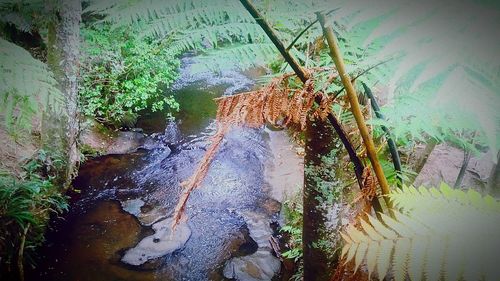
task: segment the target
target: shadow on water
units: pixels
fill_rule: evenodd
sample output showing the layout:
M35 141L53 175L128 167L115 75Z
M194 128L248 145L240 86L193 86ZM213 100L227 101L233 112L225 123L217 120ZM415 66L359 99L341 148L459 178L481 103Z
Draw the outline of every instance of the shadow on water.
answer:
M215 78L210 76L199 78L189 76L185 66L181 71L180 86L173 91L183 110L175 114L181 135L180 141L169 149L164 146L149 150L143 149L131 154L103 156L86 162L74 182L77 191L71 192L71 210L61 219L54 219L36 269L28 272L28 280L92 280L225 280L222 274L225 262L232 257L249 255L257 251L257 243L251 239L242 214L250 211L270 220L275 216L279 209L264 191L264 162L269 153L263 130L249 129L235 129L228 134L201 187L193 192L188 202L187 215L191 236L184 246L172 253L137 266L128 265L121 261L125 251L153 233L151 224L170 216L181 192L180 183L191 175L206 149L208 137L215 131L214 119L216 108L213 97L250 89L252 81L238 73L231 73ZM167 125L165 112L147 114L138 124L148 134L163 134ZM228 93L228 88L234 89Z

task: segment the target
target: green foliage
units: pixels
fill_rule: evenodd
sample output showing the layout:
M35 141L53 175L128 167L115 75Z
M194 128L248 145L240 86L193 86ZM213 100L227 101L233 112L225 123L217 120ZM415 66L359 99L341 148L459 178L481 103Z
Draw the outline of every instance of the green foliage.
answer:
M496 109L499 105L500 79L500 63L497 53L498 48L499 14L498 6L472 0L459 2L448 0L441 3L428 4L407 0L395 2L391 1L298 1L278 0L271 3L267 1L253 1L286 45L309 23L315 19L314 12L340 8L329 15L328 21L334 24L349 71L352 76L372 67L378 66L359 78L370 86L381 84L388 87L388 105L382 108L388 121L375 120L373 124L386 126L393 131L397 141L410 142L432 138L442 141L451 141L465 147L468 140L457 137L458 133L479 130L477 142L496 151L500 148L498 124L500 117ZM89 6L88 11L107 15L107 20L118 25L128 25L139 22L144 25L145 34L157 37L172 36L174 45L180 50L199 50L214 49L209 52L203 52L204 61L213 68L238 66L245 68L270 61L270 52L262 51L262 47L270 45L267 39L238 1L223 0L209 1L178 0L165 2L161 0L128 2L109 0L96 2ZM317 38L321 36L319 25L314 25L299 40L291 51L306 67L331 66L332 62L326 49L317 44ZM338 81L326 85L325 92L334 93L340 89ZM330 71L326 71L315 79L327 83ZM287 65L283 64L279 71L291 71Z
M345 245L341 254L349 261L354 260L356 269L364 262L370 275L376 271L379 279L383 279L390 272L395 280L405 280L407 276L412 280L495 280L500 276L500 270L495 261L500 246L497 241L500 234L500 202L489 196L483 197L474 190L463 191L454 189L443 183L439 189L422 187L418 188L408 187L393 192L390 197L399 211L395 211L395 219L382 214L382 222L368 214L369 221L360 220L362 231L352 226L348 227L343 235Z
M392 57L393 59L361 78L369 85L380 83L388 87L389 104L382 109L388 121L373 121L377 125L385 125L393 132L396 139L405 141L424 140L430 137L442 141L451 141L465 147L468 140L456 137L463 131L472 132L477 130L480 134L476 140L481 144L497 152L500 147L499 136L500 130L498 126L500 118L497 108L500 104L500 62L497 52L500 46L497 39L500 23L500 10L477 1L444 1L426 5L414 1L382 2L364 1L363 5L352 1L343 3L340 10L334 14L340 36L346 40L343 52L350 63L350 70L363 69Z
M19 30L25 32L30 32L39 27L45 22L51 19L52 15L52 11L47 8L48 1L34 0L0 0L0 23L5 23L14 25Z
M86 12L106 15L105 21L111 22L115 26L121 26L139 23L143 25L141 34L158 38L173 37L172 48L179 51L195 50L201 52L203 66L208 66L213 70L232 68L244 69L255 66L264 66L270 61L276 58L278 54L277 50L272 47L268 38L251 16L238 1L226 0L213 0L193 1L189 0L161 1L162 0L126 2L115 0L92 1ZM284 42L291 42L296 34L300 32L317 10L328 9L332 6L331 2L326 0L308 1L275 1L271 4L266 1L255 1L268 20L275 28ZM300 39L298 45L308 44L304 40L314 40L319 33L319 28L315 27ZM213 62L218 62L214 67ZM314 32L314 36L309 35Z
M303 254L302 241L302 235L303 213L302 203L301 192L300 192L290 199L284 202L282 211L285 218L286 224L280 228L280 232L286 235L288 239L288 250L282 253L283 257L294 260L299 267L295 274L292 278L292 280L301 280L302 272L302 258Z
M12 177L4 173L0 173L0 225L0 256L2 259L2 266L9 266L9 264L15 264L22 235L26 228L28 228L25 240L25 248L24 250L28 257L32 254L34 249L43 242L46 225L51 215L61 213L68 208L66 198L62 196L58 188L49 181L39 177L36 174L28 173L25 178L19 179Z
M283 213L287 224L280 228L281 233L286 233L290 236L289 244L289 248L291 249L283 253L283 256L290 259L294 259L296 262L302 258L302 211L301 196L296 195L292 200L288 200L283 203Z
M84 55L82 69L82 77L80 85L81 107L84 114L88 116L93 116L100 121L109 124L118 125L134 123L135 116L140 110L150 109L154 111L161 110L167 107L172 110L178 110L178 105L171 96L164 96L162 91L163 87L168 87L177 77L177 70L179 66L178 53L166 47L168 40L164 40L158 44L147 39L139 37L135 28L122 27L112 30L108 24L91 26L83 30L84 44Z
M45 64L35 59L24 49L1 38L0 39L0 109L5 127L10 134L15 136L24 130L32 129L33 117L41 117L44 112L55 111L62 115L62 95L58 89L57 84L51 72Z

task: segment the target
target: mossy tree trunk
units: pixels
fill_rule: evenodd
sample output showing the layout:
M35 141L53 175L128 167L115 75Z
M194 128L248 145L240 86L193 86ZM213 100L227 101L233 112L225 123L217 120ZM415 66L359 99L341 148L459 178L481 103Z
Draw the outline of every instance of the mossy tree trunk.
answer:
M307 122L304 167L303 212L303 226L302 230L304 275L304 280L330 280L332 272L332 265L335 261L335 257L332 255L335 245L331 245L331 239L327 234L327 220L326 216L328 208L332 208L332 204L336 204L339 196L336 175L335 159L340 150L335 149L341 145L339 140L332 127L327 121L317 120L310 120ZM327 198L333 198L333 202Z
M67 168L65 174L65 185L68 186L76 173L80 155L77 144L79 129L78 96L79 62L80 36L80 27L82 8L80 0L59 0L54 6L55 18L48 26L48 63L55 75L58 81L65 100L65 112L67 118L65 128L66 129L65 144L67 156Z

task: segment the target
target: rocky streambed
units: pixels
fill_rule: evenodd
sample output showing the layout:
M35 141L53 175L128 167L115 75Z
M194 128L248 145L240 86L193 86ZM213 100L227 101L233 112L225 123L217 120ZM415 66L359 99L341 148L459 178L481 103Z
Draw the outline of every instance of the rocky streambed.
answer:
M280 203L302 184L302 161L284 132L275 132L264 129L235 128L227 134L202 185L191 194L186 211L187 219L172 232L170 227L173 210L181 193L180 182L191 176L208 145L209 136L215 132L215 105L212 99L217 96L234 94L252 88L253 81L238 72L224 72L219 75L204 73L192 75L189 69L192 60L186 57L181 72L182 76L173 93L181 104L182 110L173 122L160 113L149 115L139 122L146 139L134 150L126 154L114 154L87 161L75 182L76 191L71 194L71 211L61 219L55 219L38 269L28 274L31 280L268 280L280 278L281 262L274 255L268 240L274 234L270 223L280 221Z

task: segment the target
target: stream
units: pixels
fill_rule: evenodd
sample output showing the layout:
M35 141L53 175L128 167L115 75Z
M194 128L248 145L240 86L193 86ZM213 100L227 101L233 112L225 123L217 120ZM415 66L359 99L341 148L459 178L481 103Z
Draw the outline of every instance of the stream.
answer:
M102 156L85 162L74 182L75 191L70 192L70 211L61 218L53 219L37 268L28 272L27 280L88 280L97 281L125 280L280 280L281 262L274 255L268 241L283 220L280 216L281 203L302 184L302 160L296 153L285 132L266 129L235 128L227 134L202 185L191 193L186 210L187 220L179 225L174 233L170 233L170 217L182 191L180 183L191 176L208 145L208 139L215 131L215 118L216 106L212 98L251 90L254 85L251 75L228 71L219 74L203 73L192 74L190 68L194 60L188 57L183 59L180 79L173 87L172 93L180 104L181 111L175 115L175 120L168 119L164 112L147 114L137 123L147 136L141 148L130 154Z

